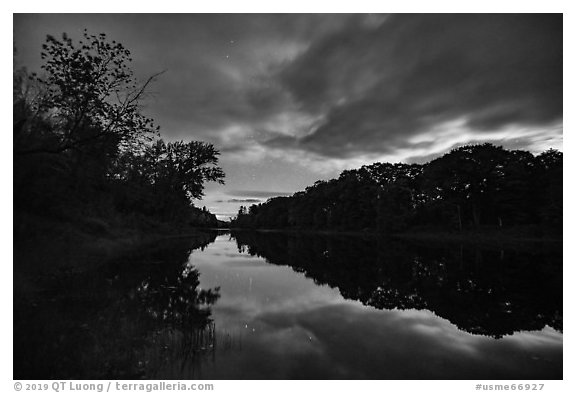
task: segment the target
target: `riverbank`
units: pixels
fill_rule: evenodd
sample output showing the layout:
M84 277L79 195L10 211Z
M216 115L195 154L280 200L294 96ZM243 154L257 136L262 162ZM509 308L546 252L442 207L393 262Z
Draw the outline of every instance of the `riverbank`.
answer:
M303 229L299 230L293 229L253 229L231 228L231 231L254 231L262 233L283 233L295 235L319 235L376 238L389 238L430 243L463 243L472 245L489 246L524 247L534 245L555 245L562 244L563 239L561 234L545 233L538 228L530 227L505 228L507 229L486 228L475 231L471 230L459 232L428 229L426 230L417 230L387 235L370 230L356 231L323 230Z
M102 257L114 255L121 251L146 243L159 240L165 238L198 236L201 232L200 228L189 226L176 226L158 222L129 220L123 218L111 219L95 217L84 217L71 220L37 216L20 212L15 214L14 223L14 239L15 251L25 251L35 247L44 249L49 248L57 248L80 249L90 254L97 254Z
M170 226L164 223L144 222L136 222L123 219L107 219L91 217L84 217L73 220L59 219L28 214L24 212L15 212L14 223L13 271L14 285L14 294L19 296L43 289L38 286L39 278L51 276L89 271L111 259L135 253L140 249L155 243L173 240L180 238L190 238L192 243L199 246L207 242L210 236L202 228Z
M562 244L563 240L561 236L536 236L520 232L508 231L496 231L492 232L478 231L469 231L467 232L435 232L431 233L423 232L410 232L393 235L394 238L409 240L444 243L461 243L481 245L517 246L536 245L549 245Z
M164 228L160 226L148 231L124 223L100 222L98 226L106 225L106 230L88 229L84 219L71 222L37 217L28 217L33 219L14 245L13 303L14 345L14 372L21 378L106 378L142 378L143 365L133 359L142 359L142 353L155 353L159 357L152 357L150 369L160 368L167 361L156 332L164 332L173 340L172 329L186 326L182 333L193 335L210 322L206 307L218 294L200 288L196 269L186 269L191 252L214 241L215 232L191 228ZM184 343L175 348L185 348Z

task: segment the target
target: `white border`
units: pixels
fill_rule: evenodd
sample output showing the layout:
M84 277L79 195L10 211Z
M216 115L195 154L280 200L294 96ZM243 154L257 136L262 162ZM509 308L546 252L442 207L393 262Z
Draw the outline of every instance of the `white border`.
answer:
M10 88L12 84L12 62L8 60L8 52L12 53L13 43L13 13L49 13L72 12L92 13L113 12L123 13L146 12L156 13L177 12L199 13L204 12L231 13L270 13L289 12L293 13L392 12L448 12L503 12L507 13L542 12L564 12L564 108L564 128L572 131L572 117L574 82L573 72L576 68L574 60L574 1L521 1L483 0L472 3L461 1L429 0L393 2L357 0L337 3L324 1L292 0L279 4L269 1L235 1L227 0L212 2L163 1L160 8L157 2L99 0L90 3L66 0L57 2L30 0L18 2L3 3L1 19L3 53L7 53L2 64L2 108L5 135L10 135L9 140L2 144L1 166L3 183L2 192L2 262L4 266L1 276L2 308L6 313L1 328L3 349L1 357L2 391L13 391L12 368L13 351L12 312L12 205L12 140L8 120L12 116ZM516 383L521 381L283 381L212 381L216 387L216 392L235 392L239 391L268 392L271 388L277 391L318 391L326 389L338 392L365 391L397 391L407 389L412 391L473 392L475 383ZM568 241L564 243L564 302L569 306L564 309L564 381L543 381L546 392L561 392L576 391L574 379L574 363L571 359L574 352L572 299L575 256L570 240L575 238L570 224L574 222L574 208L566 204L564 214L564 236ZM572 138L569 134L564 136L565 167L564 200L571 201L575 197L572 177L575 163L572 153Z

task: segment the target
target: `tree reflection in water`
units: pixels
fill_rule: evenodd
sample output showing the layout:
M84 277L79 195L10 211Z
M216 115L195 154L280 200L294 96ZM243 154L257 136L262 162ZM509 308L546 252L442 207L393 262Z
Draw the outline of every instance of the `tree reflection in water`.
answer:
M380 309L427 309L469 333L485 335L497 338L523 330L540 330L547 325L562 331L562 249L556 245L548 248L527 249L516 247L512 249L468 247L460 245L434 246L365 237L291 235L276 233L233 232L239 251L262 257L272 264L286 265L312 279L317 284L326 284L339 290L343 297Z
M200 238L165 241L162 245L109 261L90 271L76 272L69 270L38 279L38 287L43 290L14 301L14 379L49 378L67 379L100 378L117 379L154 378L161 374L163 379L180 377L184 374L192 376L197 373L201 358L214 356L216 344L214 323L211 318L211 307L219 297L219 288L199 289L199 272L187 262L193 249L202 247L215 240L215 234Z
M198 260L205 282L223 286L221 301L219 288L201 289L191 250L215 241L216 233L201 239L166 241L154 248L147 247L132 255L124 255L84 271L68 270L37 278L36 291L19 291L14 300L14 378L106 379L190 379L205 376L275 378L327 375L343 377L333 373L335 365L341 364L356 377L369 375L381 378L383 373L369 364L382 365L392 350L398 360L388 362L399 365L395 377L417 370L406 365L412 355L404 353L404 344L397 346L378 333L378 349L366 354L354 347L341 345L359 332L365 337L356 344L366 344L380 327L379 322L391 322L377 311L354 305L354 310L363 312L346 314L344 304L294 310L283 308L295 293L274 288L286 279L286 285L299 284L298 289L312 287L311 283L285 269L268 269L262 260L260 289L246 298L243 286L255 271L230 264L229 256L222 245ZM489 248L455 245L426 245L364 237L299 235L282 233L233 232L239 251L263 257L271 264L288 266L319 284L337 288L344 299L352 299L377 309L427 309L467 332L497 338L523 330L539 330L547 325L562 331L562 252L560 247L529 249ZM533 355L554 360L550 365L538 363L526 353L521 367L544 367L543 376L558 375L558 346L533 351ZM302 354L275 350L277 346L294 344L300 337L315 348L324 342L323 356L300 358ZM454 359L454 366L475 376L491 369L481 361L495 362L489 349L485 359ZM428 359L452 361L446 353L436 359L435 340L420 353ZM253 314L272 292L283 298ZM263 329L243 336L247 324L262 323ZM430 376L445 375L445 369L425 366ZM521 348L497 360L506 362L526 350ZM314 335L299 337L301 331L313 331L320 340L308 341ZM371 362L358 367L356 359L360 353ZM295 335L283 338L276 335L288 332L297 326ZM497 340L486 340L482 343L490 349ZM231 268L241 275L225 277ZM212 308L218 321L218 333L212 318ZM346 323L340 330L331 329L339 322ZM498 340L504 350L511 341ZM271 346L269 337L279 337ZM361 323L360 316L373 318ZM218 343L218 364L214 361ZM480 365L479 374L471 373Z

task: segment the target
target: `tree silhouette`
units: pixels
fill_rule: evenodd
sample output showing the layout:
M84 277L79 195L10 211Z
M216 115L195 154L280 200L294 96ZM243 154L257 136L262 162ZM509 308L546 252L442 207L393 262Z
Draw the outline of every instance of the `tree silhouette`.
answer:
M149 206L145 209L148 214L159 213L167 220L176 220L189 210L189 205L196 199L203 197L204 183L214 181L223 184L224 173L221 168L217 166L219 153L212 145L201 142L166 142L159 140L145 148L141 154L129 152L122 154L116 166L114 178L118 186L124 188L129 195L124 200L122 209L131 211L141 209L143 204ZM205 215L210 213L205 211L201 211L196 214ZM217 224L214 218L210 220L213 227Z
M486 144L463 146L425 164L378 163L342 172L338 178L327 181L320 181L291 197L273 198L242 215L232 222L232 226L255 228L301 228L347 230L371 230L391 234L414 228L428 230L435 228L461 231L469 229L478 230L485 228L508 228L516 226L531 226L539 233L553 233L560 230L562 222L562 153L552 150L536 156L527 151L511 150L485 143Z
M131 52L118 42L108 40L105 34L91 35L86 30L81 41L75 42L64 33L61 40L49 35L43 47L42 57L45 61L42 75L31 74L28 78L25 69L17 70L14 75L14 175L16 206L19 213L48 215L54 218L80 221L88 215L117 220L118 214L126 216L133 222L143 223L156 221L204 226L217 226L218 221L213 214L193 207L193 202L203 196L205 182L213 181L223 183L224 173L218 165L219 151L210 144L198 141L166 143L158 138L159 127L141 112L141 105L149 85L160 73L151 76L142 83L137 81L131 68Z
M42 77L32 74L29 78L41 89L42 95L35 108L53 127L57 128L59 138L56 144L48 146L34 146L19 150L17 154L28 154L42 152L57 153L92 143L96 140L110 138L120 144L130 144L155 134L158 128L154 126L153 120L140 113L140 104L147 87L158 74L151 76L142 84L138 83L128 65L131 61L130 52L121 44L114 41L107 42L105 34L89 35L85 29L84 39L76 44L64 33L61 40L49 35L40 56L47 61L42 67L45 73Z

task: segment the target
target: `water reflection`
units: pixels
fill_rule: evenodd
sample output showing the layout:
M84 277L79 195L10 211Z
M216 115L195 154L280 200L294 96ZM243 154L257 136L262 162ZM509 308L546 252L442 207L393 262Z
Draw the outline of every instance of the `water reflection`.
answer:
M290 266L294 271L302 273L319 285L328 285L339 290L343 297L360 301L366 305L381 309L428 309L466 331L498 338L521 330L540 330L546 326L562 331L562 261L561 250L547 249L528 250L524 251L457 246L442 247L368 238L321 236L303 236L269 233L238 232L234 234L239 252L262 257L272 264Z
M105 261L90 270L67 270L37 278L37 291L14 297L14 379L44 378L71 379L92 378L217 379L562 379L562 288L561 254L546 249L517 251L454 246L442 247L350 237L241 233L219 235L209 234L202 238L163 241L153 247L143 247L139 252Z
M219 288L199 289L199 271L187 263L192 249L204 247L215 239L215 233L200 238L167 240L151 248L145 247L137 252L107 261L94 270L83 271L63 270L49 276L38 277L37 287L42 291L15 298L14 308L14 378L19 379L84 379L108 378L112 379L155 378L176 378L186 371L193 374L201 359L213 357L215 348L215 327L210 308L219 298Z
M436 281L429 275L412 274L426 269L414 269L412 256L420 255L419 264L427 263L426 256L454 252L449 250L429 250L425 247L400 243L381 246L379 252L373 240L346 237L300 236L281 234L255 234L234 232L235 239L222 236L203 253L193 254L190 262L199 269L203 286L221 286L221 297L212 309L220 344L227 338L230 342L226 350L219 344L214 364L204 364L199 377L210 379L552 379L562 378L562 333L550 326L507 334L511 325L500 327L486 316L480 321L484 334L471 334L440 314L450 309L455 321L464 320L463 326L475 326L465 320L467 316L482 315L481 311L462 309L464 304L472 304L472 299L452 299L450 291L452 276L476 279L474 289L490 283L490 272L483 273L480 265L470 273L466 271L468 253L475 253L463 248L462 273L452 272L452 262L446 262L445 274ZM521 297L528 292L522 285L497 287L510 282L510 278L495 276L496 283L489 287L506 296ZM382 257L378 266L372 257L387 253L403 258L395 262ZM447 302L435 310L408 308L414 305L432 306L443 298ZM372 293L386 293L378 287L396 295L379 298ZM557 287L546 302L552 309L562 309L551 304ZM489 250L479 250L485 259L494 253ZM482 311L491 309L489 302L480 306ZM522 317L514 326L519 327L526 318ZM472 294L481 300L481 290ZM387 278L386 272L397 273ZM477 264L473 258L471 269ZM553 266L555 258L548 262ZM496 329L488 330L494 324Z

